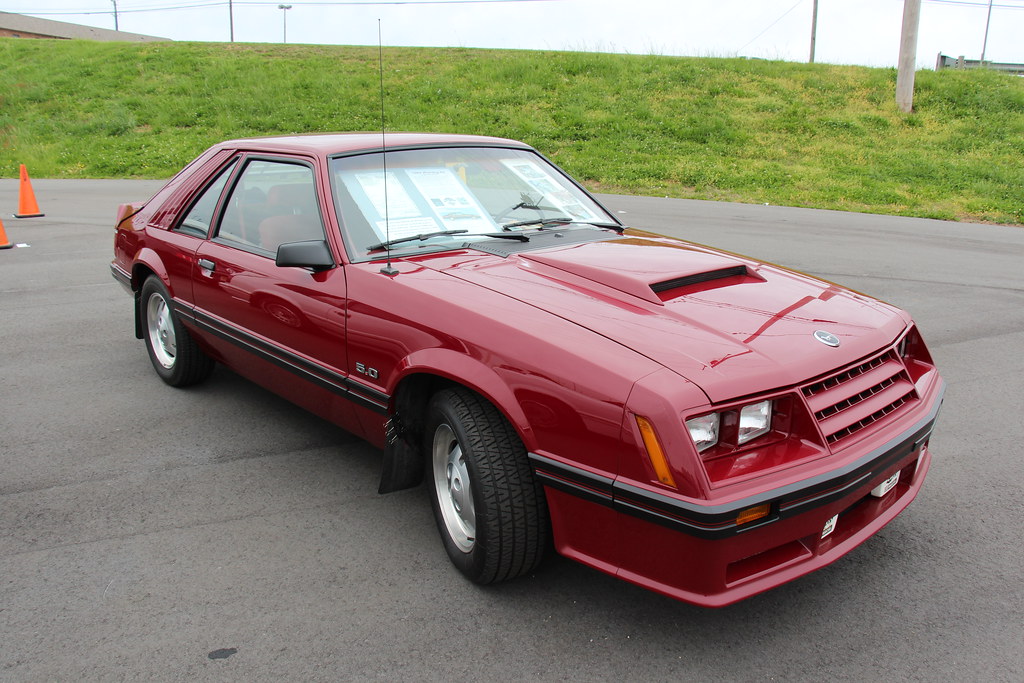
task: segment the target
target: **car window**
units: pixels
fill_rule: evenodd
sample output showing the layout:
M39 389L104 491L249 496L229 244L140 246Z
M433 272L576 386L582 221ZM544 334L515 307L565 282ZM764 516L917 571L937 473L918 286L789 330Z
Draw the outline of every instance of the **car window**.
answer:
M246 165L232 191L220 222L217 239L246 250L273 255L281 243L325 239L324 228L316 197L313 169L301 164L266 160L253 160Z
M210 227L217 204L226 183L236 162L232 161L202 193L187 213L177 229L182 232L204 238L208 235Z
M379 256L382 244L397 240L395 250L452 249L473 241L492 239L488 233L534 230L546 220L566 224L564 230L585 229L588 224L613 222L613 218L559 170L534 152L519 149L461 147L390 151L385 159L378 153L334 158L331 163L332 182L337 210L342 219L348 248L354 261ZM386 161L387 173L382 172Z

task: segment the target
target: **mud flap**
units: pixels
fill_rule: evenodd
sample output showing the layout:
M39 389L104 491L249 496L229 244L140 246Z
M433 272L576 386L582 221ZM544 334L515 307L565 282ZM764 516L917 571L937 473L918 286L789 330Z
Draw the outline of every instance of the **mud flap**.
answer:
M142 340L144 335L141 306L141 288L134 290L134 311L135 333L135 337Z
M395 415L387 424L387 443L384 450L381 476L378 493L384 494L415 487L421 483L424 477L424 463L422 455L419 449L409 442L400 422Z

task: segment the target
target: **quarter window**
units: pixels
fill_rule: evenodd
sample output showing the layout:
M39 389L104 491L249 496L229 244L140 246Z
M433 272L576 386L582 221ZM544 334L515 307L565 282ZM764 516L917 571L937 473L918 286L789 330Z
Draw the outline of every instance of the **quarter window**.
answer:
M234 160L232 163L222 170L215 180L201 195L188 212L178 228L180 232L203 238L207 237L219 199L235 165Z

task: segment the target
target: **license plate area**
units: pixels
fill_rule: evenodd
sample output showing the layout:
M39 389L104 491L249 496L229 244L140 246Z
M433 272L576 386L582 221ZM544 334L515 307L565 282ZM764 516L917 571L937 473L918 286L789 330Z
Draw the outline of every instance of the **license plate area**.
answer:
M837 514L832 517L825 523L820 536L820 539L824 539L830 535L835 529L838 519L839 515Z
M884 496L895 487L899 480L901 471L898 471L873 489L870 492L872 496L879 498Z

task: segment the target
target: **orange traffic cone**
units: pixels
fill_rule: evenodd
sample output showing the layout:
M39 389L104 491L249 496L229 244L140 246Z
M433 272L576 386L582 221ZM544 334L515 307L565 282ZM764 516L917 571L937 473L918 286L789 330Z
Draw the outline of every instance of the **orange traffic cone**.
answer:
M0 220L0 249L8 249L14 246L8 239L4 228L2 220Z
M21 163L20 168L19 207L18 213L13 215L16 218L22 218L41 217L45 215L40 211L34 195L29 177L25 165Z

